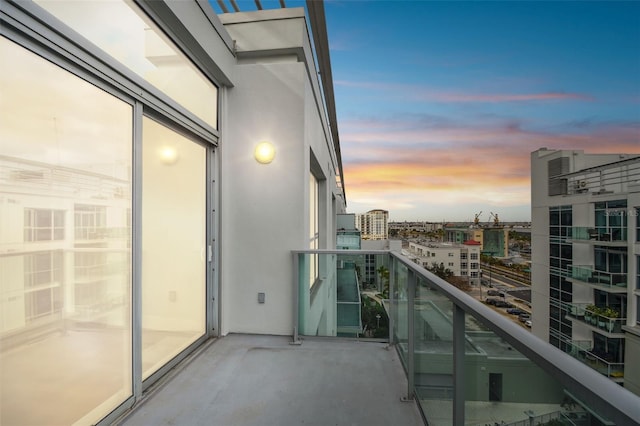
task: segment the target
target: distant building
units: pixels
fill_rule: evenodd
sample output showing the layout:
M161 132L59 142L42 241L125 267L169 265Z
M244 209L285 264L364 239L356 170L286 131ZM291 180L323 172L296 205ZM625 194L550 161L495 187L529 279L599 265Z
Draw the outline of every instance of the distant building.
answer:
M532 227L532 281L533 333L568 353L635 393L640 394L640 317L640 177L640 156L612 154L586 154L582 151L570 151L541 149L531 154Z
M359 250L361 247L361 232L355 227L356 215L354 214L337 214L337 221L336 249L344 249Z
M361 231L362 239L367 240L367 239L374 240L384 240L388 239L388 211L379 209L375 209L363 214L356 214L356 227Z
M469 284L476 285L480 283L480 243L470 240L462 244L440 243L429 243L427 246L409 242L409 253L415 262L426 268L430 268L435 265L439 265L452 271L454 276L465 277L469 277Z
M495 257L504 258L509 256L509 228L499 227L483 227L472 226L468 227L445 227L444 241L460 244L466 241L472 240L481 243L481 251L485 254Z
M405 221L403 222L389 222L389 230L395 229L401 231L410 231L427 232L431 232L436 231L443 228L443 223L425 222L409 222Z

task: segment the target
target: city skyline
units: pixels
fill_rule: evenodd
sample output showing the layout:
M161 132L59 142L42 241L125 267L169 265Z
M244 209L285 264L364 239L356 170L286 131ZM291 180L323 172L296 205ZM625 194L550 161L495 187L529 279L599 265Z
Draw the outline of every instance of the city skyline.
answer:
M530 153L545 146L550 149L582 149L589 153L615 152L640 154L640 2L533 2L329 1L325 2L344 171L348 212L360 213L377 208L389 210L389 221L472 221L475 214L482 210L485 223L492 211L505 221L530 221Z

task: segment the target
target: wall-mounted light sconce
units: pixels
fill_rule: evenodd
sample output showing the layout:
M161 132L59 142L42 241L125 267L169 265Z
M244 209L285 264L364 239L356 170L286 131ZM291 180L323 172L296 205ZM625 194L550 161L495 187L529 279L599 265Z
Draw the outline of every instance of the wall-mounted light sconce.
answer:
M269 142L260 142L256 147L254 153L255 158L259 163L263 164L267 164L273 161L275 154L275 147Z
M172 165L176 163L178 159L178 154L176 149L172 147L167 146L160 148L159 155L162 162L163 163L167 165Z

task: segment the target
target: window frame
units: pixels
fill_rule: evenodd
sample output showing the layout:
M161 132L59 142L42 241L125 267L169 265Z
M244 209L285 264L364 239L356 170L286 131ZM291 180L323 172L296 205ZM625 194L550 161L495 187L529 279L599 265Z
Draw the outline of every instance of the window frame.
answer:
M213 148L217 147L220 134L219 130L212 127L181 106L167 95L148 83L106 54L33 2L4 2L0 22L0 36L78 78L131 106L133 115L132 160L133 175L131 181L131 220L132 230L128 247L132 248L131 271L131 284L133 340L132 395L121 401L118 407L100 419L98 424L110 424L129 408L142 396L142 392L199 346L208 336L196 341L167 363L151 378L143 382L139 381L141 365L134 359L140 352L140 337L136 329L139 320L141 290L135 287L139 284L141 255L140 250L140 156L142 116L159 117L162 123L205 144L208 152L207 159L208 186L207 197L207 211L211 211L214 194L218 190L214 178L214 161ZM191 52L183 48L184 44L169 24L167 18L177 19L168 8L165 17L161 14L149 15L192 62L197 63ZM210 293L216 286L212 272L214 263L210 261L207 268L207 300L212 300ZM208 334L218 333L210 326L217 322L209 308L214 304L207 302L206 329ZM209 213L207 224L207 240L213 244L216 219ZM217 96L217 122L220 123L221 105L221 96ZM217 81L209 76L213 84L221 88ZM161 23L155 19L162 16Z

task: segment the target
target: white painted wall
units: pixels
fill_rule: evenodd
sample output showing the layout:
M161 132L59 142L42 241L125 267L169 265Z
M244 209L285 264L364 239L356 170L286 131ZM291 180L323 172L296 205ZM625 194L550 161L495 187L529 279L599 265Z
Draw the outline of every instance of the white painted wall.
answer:
M305 56L309 49L304 18L299 11L272 11L221 17L238 46L240 59L233 72L234 87L224 90L224 101L219 154L220 216L219 243L221 307L221 335L233 332L290 335L294 325L294 285L292 251L309 248L309 179L311 150L316 158L325 179L320 186L320 248L332 248L335 244L335 225L334 210L344 211L344 207L333 208L332 195L337 192L335 185L335 154L328 134L324 111L319 106L318 84L309 78L316 78L311 58ZM253 157L253 149L260 141L269 141L275 146L276 156L271 164L259 164ZM281 19L280 13L288 16L284 27L261 20L252 24L252 17L263 19ZM326 301L335 283L328 282L320 288ZM265 304L258 303L258 292L265 292ZM331 329L330 318L322 328ZM335 315L327 308L325 317ZM319 311L317 321L323 315Z

